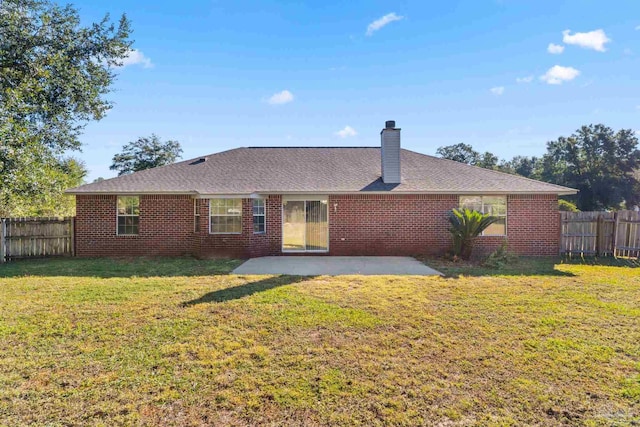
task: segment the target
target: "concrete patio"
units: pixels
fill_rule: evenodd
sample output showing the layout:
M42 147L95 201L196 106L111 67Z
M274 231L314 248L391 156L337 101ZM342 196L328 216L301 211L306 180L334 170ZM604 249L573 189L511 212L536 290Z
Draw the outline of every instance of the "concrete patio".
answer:
M415 275L430 276L442 274L411 257L397 257L391 256L387 257L365 256L271 256L250 259L235 269L233 274L254 275L275 275L279 274L308 276L325 275Z

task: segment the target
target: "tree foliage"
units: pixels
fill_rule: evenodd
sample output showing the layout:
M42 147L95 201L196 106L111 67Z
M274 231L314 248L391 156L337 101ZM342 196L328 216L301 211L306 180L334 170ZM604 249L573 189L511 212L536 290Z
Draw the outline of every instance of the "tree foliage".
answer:
M640 167L640 150L638 150L638 140L633 131L629 129L614 132L611 128L599 124L582 127L569 137L561 137L547 144L547 153L544 160L543 176L548 181L578 189L577 204L579 209L588 211L620 207L625 202L630 206L640 201L640 185L633 172Z
M61 197L60 191L70 185L77 185L77 178L85 174L84 167L76 161L65 156L67 151L80 149L79 135L88 121L101 119L112 106L105 98L115 78L114 70L129 53L131 43L128 39L130 31L128 21L124 15L117 25L111 23L108 16L99 22L86 27L81 26L78 12L71 6L62 7L45 0L2 0L0 6L0 203L4 215L17 215L21 212L49 211L55 203L50 202L52 197Z
M472 165L488 169L495 170L499 168L498 161L499 163L499 158L495 155L489 152L485 152L479 156L478 161Z
M35 156L23 160L26 168L15 171L14 181L17 185L12 188L4 187L0 188L0 199L11 200L11 205L0 205L0 217L17 216L73 216L75 212L75 200L73 196L64 194L65 190L82 184L87 172L86 168L83 162L72 157L60 159L47 155L42 158Z
M464 143L454 144L454 145L439 147L436 152L437 155L443 158L489 169L497 169L499 158L490 152L481 153L474 150L472 146Z
M498 220L498 218L474 210L464 209L453 209L450 213L448 218L450 225L449 231L453 238L453 249L454 255L459 256L465 260L470 259L472 252L475 240L485 229Z
M478 162L480 154L474 150L472 146L464 143L459 143L452 145L439 147L436 152L437 155L442 158L459 162L467 164L474 165Z
M559 199L558 201L559 209L560 211L575 212L579 212L579 210L575 204L569 201L563 199Z
M511 173L530 178L539 179L540 170L539 172L540 158L536 157L520 156L516 156L508 161L501 161L498 169L504 172Z
M618 209L622 207L630 208L640 203L640 151L638 147L638 138L631 129L623 129L616 132L602 124L592 125L582 127L569 137L560 137L556 140L547 143L547 152L541 157L516 156L510 160L498 161L498 157L488 152L482 155L467 144L457 144L438 148L436 153L441 157L473 165L579 189L579 193L575 196L569 197L580 210Z
M182 150L179 142L170 140L163 143L157 135L153 134L149 137L141 137L137 140L124 145L122 153L114 155L110 169L118 171L119 175L127 174L138 171L166 165L173 163L181 157Z

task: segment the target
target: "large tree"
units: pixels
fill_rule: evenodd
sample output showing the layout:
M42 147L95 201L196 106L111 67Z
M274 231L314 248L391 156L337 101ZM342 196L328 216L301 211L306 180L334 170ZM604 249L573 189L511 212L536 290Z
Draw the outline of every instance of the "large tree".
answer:
M16 170L14 180L15 186L11 188L5 187L0 188L0 199L11 199L11 205L0 205L0 217L7 216L73 216L75 212L75 198L69 195L64 194L64 190L81 185L87 173L84 163L72 157L60 159L47 155L40 157L34 155L27 158L22 158L24 167Z
M630 207L640 202L640 183L633 174L640 166L640 151L638 147L638 139L632 129L623 129L616 132L603 124L582 126L582 127L569 137L562 137L547 143L547 153L543 158L542 179L551 182L575 188L580 190L576 198L578 209L585 210L615 209L623 206Z
M535 157L522 156L518 155L508 161L504 160L500 162L499 169L502 171L530 178L539 179L541 163L539 158L534 156Z
M472 146L464 143L459 143L452 145L439 147L436 152L437 155L443 158L471 165L482 167L488 169L499 169L499 164L498 166L499 158L490 152L480 153L474 150Z
M170 140L163 143L157 135L153 134L149 137L141 137L136 140L125 145L121 153L114 155L110 169L118 171L119 175L127 174L138 171L166 165L173 163L181 157L182 150L179 142Z
M499 158L492 153L487 151L479 156L478 160L474 163L471 163L475 166L482 167L488 169L495 170L499 169L499 164L498 166Z
M74 162L66 156L69 151L80 149L79 136L88 121L101 119L112 106L105 96L110 90L115 77L115 69L129 53L131 44L129 22L123 14L118 24L112 24L107 16L97 23L82 27L78 13L71 5L62 7L45 0L1 0L0 5L0 202L4 216L23 211L37 211L38 207L24 207L31 199L37 203L42 194L57 195L67 185L66 180L74 181L78 171L71 173L68 166Z
M459 143L452 145L439 147L436 151L437 155L442 158L459 162L474 165L480 160L480 153L474 150L472 146L464 143Z
M436 153L441 157L473 165L523 176L578 189L579 193L575 196L567 196L582 210L592 210L630 208L640 203L640 151L638 147L638 139L633 130L623 129L616 132L602 124L582 126L571 137L562 137L547 143L547 153L541 157L516 156L510 160L498 161L498 157L488 152L481 154L470 145L462 143L438 148Z

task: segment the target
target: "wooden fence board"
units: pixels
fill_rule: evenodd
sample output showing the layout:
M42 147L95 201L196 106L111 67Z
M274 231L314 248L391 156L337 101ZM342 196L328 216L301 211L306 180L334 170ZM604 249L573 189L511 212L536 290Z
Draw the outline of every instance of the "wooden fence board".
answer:
M572 255L602 255L607 256L640 257L640 212L632 211L620 211L616 212L560 212L561 234L560 253Z
M6 262L5 261L5 250L6 252L5 245L6 223L6 221L4 218L0 218L0 263Z
M618 213L618 222L617 237L616 241L617 245L616 249L618 256L631 257L640 257L640 213L633 211L622 211Z
M0 262L8 261L17 259L59 256L72 256L74 252L73 227L74 217L68 217L61 218L55 217L48 217L30 218L2 218L2 234L0 240L2 251Z

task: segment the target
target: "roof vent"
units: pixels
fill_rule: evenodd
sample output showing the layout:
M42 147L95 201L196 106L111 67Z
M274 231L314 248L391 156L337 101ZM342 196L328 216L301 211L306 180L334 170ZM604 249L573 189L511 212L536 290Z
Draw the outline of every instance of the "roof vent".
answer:
M385 122L385 128L387 129L391 129L395 128L396 124L394 120L389 120Z
M207 158L208 157L204 157L193 161L193 162L190 163L190 165L195 165L200 164L206 162Z

